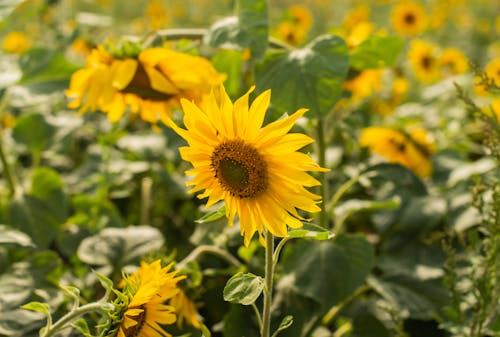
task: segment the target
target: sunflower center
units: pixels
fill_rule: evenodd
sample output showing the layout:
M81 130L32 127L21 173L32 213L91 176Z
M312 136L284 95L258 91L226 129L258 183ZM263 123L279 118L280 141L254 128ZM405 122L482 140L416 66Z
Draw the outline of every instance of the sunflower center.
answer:
M169 99L171 96L156 90L152 88L150 80L144 68L140 62L139 62L134 76L128 85L120 92L134 94L144 99L148 99L154 101L163 101Z
M411 25L415 23L415 17L413 13L408 13L404 16L404 20L406 24Z
M211 156L211 167L213 168L215 175L223 189L240 198L250 198L258 196L267 189L268 185L267 165L263 158L253 146L245 143L243 140L237 139L222 142L216 147Z
M421 60L421 64L424 69L431 69L432 65L433 65L433 61L432 57L428 56L423 56Z
M136 316L131 317L137 322L137 324L126 329L125 334L128 337L138 337L146 321L146 309L144 305L142 305L138 307L138 309L142 309L142 312Z

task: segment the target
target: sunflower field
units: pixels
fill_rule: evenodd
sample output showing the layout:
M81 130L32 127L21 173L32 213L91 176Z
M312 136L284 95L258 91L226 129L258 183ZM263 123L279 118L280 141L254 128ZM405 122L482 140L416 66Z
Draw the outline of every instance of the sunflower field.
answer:
M500 2L493 0L302 0L0 0L0 337L394 337L500 337Z

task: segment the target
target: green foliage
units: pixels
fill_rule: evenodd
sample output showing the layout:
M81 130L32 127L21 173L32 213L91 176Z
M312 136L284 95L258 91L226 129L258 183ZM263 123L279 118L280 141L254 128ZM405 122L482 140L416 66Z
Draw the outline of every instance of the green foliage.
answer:
M398 37L392 36L377 36L375 35L368 38L353 50L350 54L350 61L351 65L354 69L361 70L371 68L382 68L394 66L404 46L404 40Z
M223 292L224 300L233 303L238 303L244 305L250 305L255 303L255 302L262 292L264 288L264 282L263 278L250 273L244 273L240 272L232 276L228 281L225 287Z
M342 91L342 85L349 67L349 58L347 46L342 38L332 35L324 35L316 38L304 47L299 49L270 51L261 63L256 66L255 81L259 92L269 88L272 90L272 99L273 107L281 111L285 111L291 114L299 107L311 109L313 116L319 118L329 113L336 103Z

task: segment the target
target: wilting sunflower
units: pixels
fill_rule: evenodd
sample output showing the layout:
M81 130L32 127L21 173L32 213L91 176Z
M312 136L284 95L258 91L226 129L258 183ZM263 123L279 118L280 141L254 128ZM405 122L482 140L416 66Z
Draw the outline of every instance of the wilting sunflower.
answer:
M244 242L247 247L256 231L261 239L264 229L274 235L283 238L287 233L287 225L293 228L301 227L303 218L298 212L298 208L310 212L319 212L320 197L308 191L305 187L320 185L318 181L309 175L306 171L328 171L316 164L309 155L296 151L313 142L312 138L300 133L287 133L298 119L305 113L307 109L301 109L290 116L261 127L270 102L271 90L264 91L248 106L249 96L253 88L240 98L233 104L222 86L199 106L185 99L181 100L186 130L172 124L172 128L186 140L189 146L180 148L182 158L192 163L194 168L185 173L194 179L186 184L193 187L190 192L204 191L198 198L208 197L206 208L223 199L226 206L226 215L231 226L237 213L239 220L241 233L244 237Z
M424 40L416 39L411 42L408 57L409 61L417 79L422 82L427 83L437 81L440 77L439 60L437 52L437 47L433 44Z
M171 335L164 330L161 325L170 325L176 322L175 307L163 303L171 299L178 293L179 289L177 283L185 277L176 275L177 271L169 272L173 264L163 268L162 269L160 259L150 264L142 263L140 268L136 272L125 279L125 286L122 293L128 298L128 303L122 315L122 319L117 331L117 337L162 337Z
M394 163L398 163L407 167L418 175L424 177L430 175L432 168L430 157L435 150L434 145L426 131L420 128L415 129L409 133L386 127L367 127L362 130L359 142L361 146L367 146L372 151Z
M2 50L8 53L20 54L28 50L31 46L31 40L27 37L25 33L18 31L14 31L7 34L4 38L2 44Z
M150 48L124 56L114 57L99 45L88 57L86 67L77 71L72 75L69 88L65 93L72 100L67 106L71 108L80 108L81 112L99 109L108 114L108 118L112 121L118 121L122 116L127 108L133 113L139 114L140 118L153 124L169 119L175 106L178 106L180 98L186 98L198 101L209 92L212 86L220 84L224 79L224 75L218 74L209 61L201 57L193 56L164 48Z
M455 48L445 48L442 52L439 58L439 62L442 70L444 74L449 75L455 75L462 74L468 71L469 67L467 59L463 53L459 49Z
M395 31L405 36L413 36L418 34L424 31L427 25L427 18L424 9L421 4L411 1L402 1L394 6L391 15L391 24Z
M196 306L192 300L181 290L170 300L169 304L174 307L177 315L177 323L180 328L184 327L183 326L184 322L196 328L200 328L201 326L199 315L197 311Z

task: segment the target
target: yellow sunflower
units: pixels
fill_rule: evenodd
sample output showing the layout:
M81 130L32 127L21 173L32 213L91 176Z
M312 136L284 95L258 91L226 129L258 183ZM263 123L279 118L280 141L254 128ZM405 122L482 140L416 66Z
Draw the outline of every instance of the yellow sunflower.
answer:
M445 75L455 75L462 74L468 71L469 67L467 58L465 56L459 49L455 48L445 48L442 52L439 58L439 62L442 70Z
M353 102L358 102L375 94L381 91L382 87L382 83L383 69L365 69L360 74L353 78L344 82L344 89L348 90L351 94L351 98Z
M306 6L300 5L293 5L288 8L287 14L295 25L300 28L307 32L311 27L313 19L312 15L310 11Z
M150 28L153 30L157 30L165 27L170 20L169 14L167 9L164 4L160 1L156 0L152 0L147 6L145 11L145 15L149 24Z
M192 163L194 168L185 173L194 177L187 185L192 186L191 193L204 190L199 198L208 197L206 208L223 199L226 206L226 215L231 226L237 213L239 220L241 233L244 238L244 243L247 247L256 231L260 234L258 238L263 239L262 234L265 230L278 237L284 237L287 233L287 225L293 228L301 227L303 218L298 212L298 208L308 212L319 212L320 197L304 188L321 184L305 171L328 171L316 164L310 156L296 151L313 142L312 138L300 133L288 133L295 123L307 110L302 108L290 116L261 127L270 102L271 90L265 91L257 97L249 107L248 102L251 89L233 104L222 85L219 90L215 92L199 107L189 100L181 100L184 116L185 130L172 123L172 127L180 136L186 140L189 146L180 148L180 152L183 159Z
M178 106L180 97L199 101L209 92L212 86L220 84L224 79L224 75L218 74L209 61L201 57L193 56L164 48L150 48L140 51L136 56L114 57L101 46L91 51L87 59L87 65L73 74L66 95L72 100L67 106L71 108L80 108L81 112L99 109L108 114L108 118L112 121L118 121L123 115L127 108L133 113L138 113L143 120L153 123L169 119L175 106Z
M189 325L199 329L201 326L199 315L195 305L191 299L187 297L185 293L181 290L170 300L169 304L174 307L177 315L177 324L181 329L185 320Z
M439 64L439 60L437 52L437 47L431 43L420 39L416 39L411 42L409 51L408 52L408 59L417 79L422 82L427 83L437 81L440 77Z
M435 150L434 145L430 138L428 133L424 129L418 128L408 133L386 127L374 127L363 128L359 141L361 146L365 146L370 148L370 150L385 158L391 162L400 164L407 167L421 177L429 176L432 170L432 165L430 160L430 156Z
M150 264L142 263L140 268L136 272L125 279L125 287L122 292L128 297L129 301L127 306L122 316L122 320L118 329L116 337L129 337L133 336L148 337L162 337L171 335L164 330L161 325L170 325L176 322L175 307L163 303L171 299L178 293L179 289L177 283L185 277L176 275L177 271L169 272L173 264L163 268L161 266L160 259Z
M500 86L500 57L492 60L486 65L484 70L488 78L488 80L493 82L496 86ZM488 95L486 84L479 83L480 79L481 78L477 78L478 83L476 83L474 89L475 89L475 93L479 95L484 96Z
M2 43L2 48L5 52L9 53L20 54L28 50L31 46L31 42L25 33L18 31L12 31L5 36Z
M425 11L421 4L416 2L410 1L402 1L394 6L391 15L391 24L394 30L399 33L405 36L413 36L423 32L427 25L427 19Z

